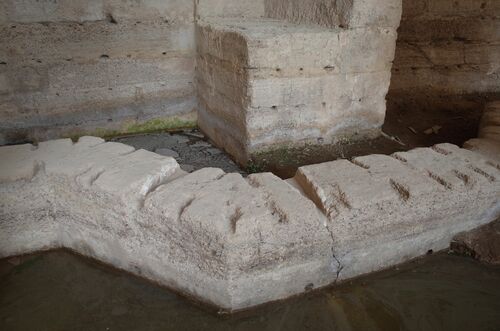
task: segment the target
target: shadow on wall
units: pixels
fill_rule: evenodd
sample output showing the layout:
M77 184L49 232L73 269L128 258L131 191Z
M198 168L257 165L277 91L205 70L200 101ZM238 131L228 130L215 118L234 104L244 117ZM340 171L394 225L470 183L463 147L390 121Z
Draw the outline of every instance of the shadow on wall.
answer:
M478 1L460 0L403 0L403 15L399 31L395 60L392 72L392 79L388 99L388 107L409 111L416 110L434 111L439 110L452 112L458 110L480 111L488 101L500 98L500 33L500 2L495 0Z

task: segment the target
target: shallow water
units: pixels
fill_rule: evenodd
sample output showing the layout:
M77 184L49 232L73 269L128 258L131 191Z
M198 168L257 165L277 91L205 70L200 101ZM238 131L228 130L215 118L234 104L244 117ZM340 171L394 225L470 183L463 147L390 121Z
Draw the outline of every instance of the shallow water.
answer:
M469 259L441 254L427 257L390 271L383 272L307 296L271 305L234 316L218 316L192 304L174 294L146 282L63 251L47 253L0 261L0 330L191 330L274 330L492 330L500 330L500 268L485 266Z

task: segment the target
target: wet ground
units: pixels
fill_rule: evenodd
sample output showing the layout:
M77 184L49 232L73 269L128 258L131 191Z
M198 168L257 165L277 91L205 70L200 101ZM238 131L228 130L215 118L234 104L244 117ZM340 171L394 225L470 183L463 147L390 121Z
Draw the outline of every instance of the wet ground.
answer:
M405 151L418 147L427 147L439 143L450 142L461 146L467 140L476 137L481 111L421 111L414 109L406 111L400 108L388 109L386 121L383 128L384 135L377 139L322 146L307 146L295 149L279 149L256 156L245 169L240 168L232 161L230 156L209 143L209 139L196 129L176 132L117 137L113 140L175 158L184 170L191 172L206 167L213 167L220 168L227 172L239 172L245 175L249 173L270 171L283 178L289 178L294 176L298 167L305 165L326 162L342 158L349 158L372 154L389 154L400 151Z
M284 330L453 330L500 330L500 268L483 265L471 259L443 254L429 256L392 270L379 273L319 292L233 316L219 316L193 304L178 296L145 281L117 271L64 251L46 253L0 261L0 331L21 330L151 330L174 331L217 330L275 331Z

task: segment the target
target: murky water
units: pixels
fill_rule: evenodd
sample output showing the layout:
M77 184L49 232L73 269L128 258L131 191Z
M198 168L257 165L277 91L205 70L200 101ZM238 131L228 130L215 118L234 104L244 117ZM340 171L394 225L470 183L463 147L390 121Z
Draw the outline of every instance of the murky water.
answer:
M8 260L0 261L0 330L177 330L274 330L465 330L469 331L488 330L500 330L500 268L485 266L469 259L441 254L425 258L394 270L381 273L305 297L267 306L254 311L234 316L219 316L208 312L169 292L144 281L99 265L68 253L61 251Z

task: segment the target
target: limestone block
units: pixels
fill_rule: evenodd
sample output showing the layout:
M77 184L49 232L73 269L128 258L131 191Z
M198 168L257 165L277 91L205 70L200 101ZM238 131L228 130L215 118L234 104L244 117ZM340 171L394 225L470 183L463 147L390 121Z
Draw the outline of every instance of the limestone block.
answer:
M197 85L200 104L199 125L217 144L231 153L241 163L245 164L252 153L282 145L325 142L332 143L343 137L375 137L385 118L385 96L389 86L396 34L394 29L371 26L354 29L328 29L316 26L295 24L269 19L219 19L215 20L205 19L198 22L196 37L198 46L197 69ZM217 129L213 128L205 121L214 116L211 122Z
M30 145L0 147L0 258L52 248L64 247L149 279L230 311L244 309L297 294L392 265L423 254L428 250L445 248L454 234L471 229L499 216L499 165L472 152L448 144L387 156L375 155L304 167L300 169L294 180L285 182L271 174L257 174L245 179L240 174L226 174L220 169L203 169L190 174L180 171L175 160L97 138L83 137L76 144L67 139L40 143L37 148Z
M334 252L343 267L340 278L347 278L357 273L379 270L386 263L394 264L423 254L428 250L441 250L447 246L453 235L465 228L469 229L493 220L499 214L499 197L498 170L487 161L470 152L451 145L439 145L431 149L419 149L406 153L398 153L393 156L371 156L356 158L351 162L344 160L300 168L295 178L305 193L322 208L329 218L328 226L335 239ZM384 248L389 243L398 249L388 251ZM450 228L452 222L455 226L458 218L460 226ZM464 205L474 206L474 210L463 208Z
M484 159L478 158L474 159L470 157L475 154L467 154L468 151L456 148L449 144L435 145L432 149L423 148L404 153L396 153L395 156L407 161L413 167L427 173L434 180L445 188L451 190L468 192L474 188L478 188L489 183L494 182L495 174L494 169L486 163Z

